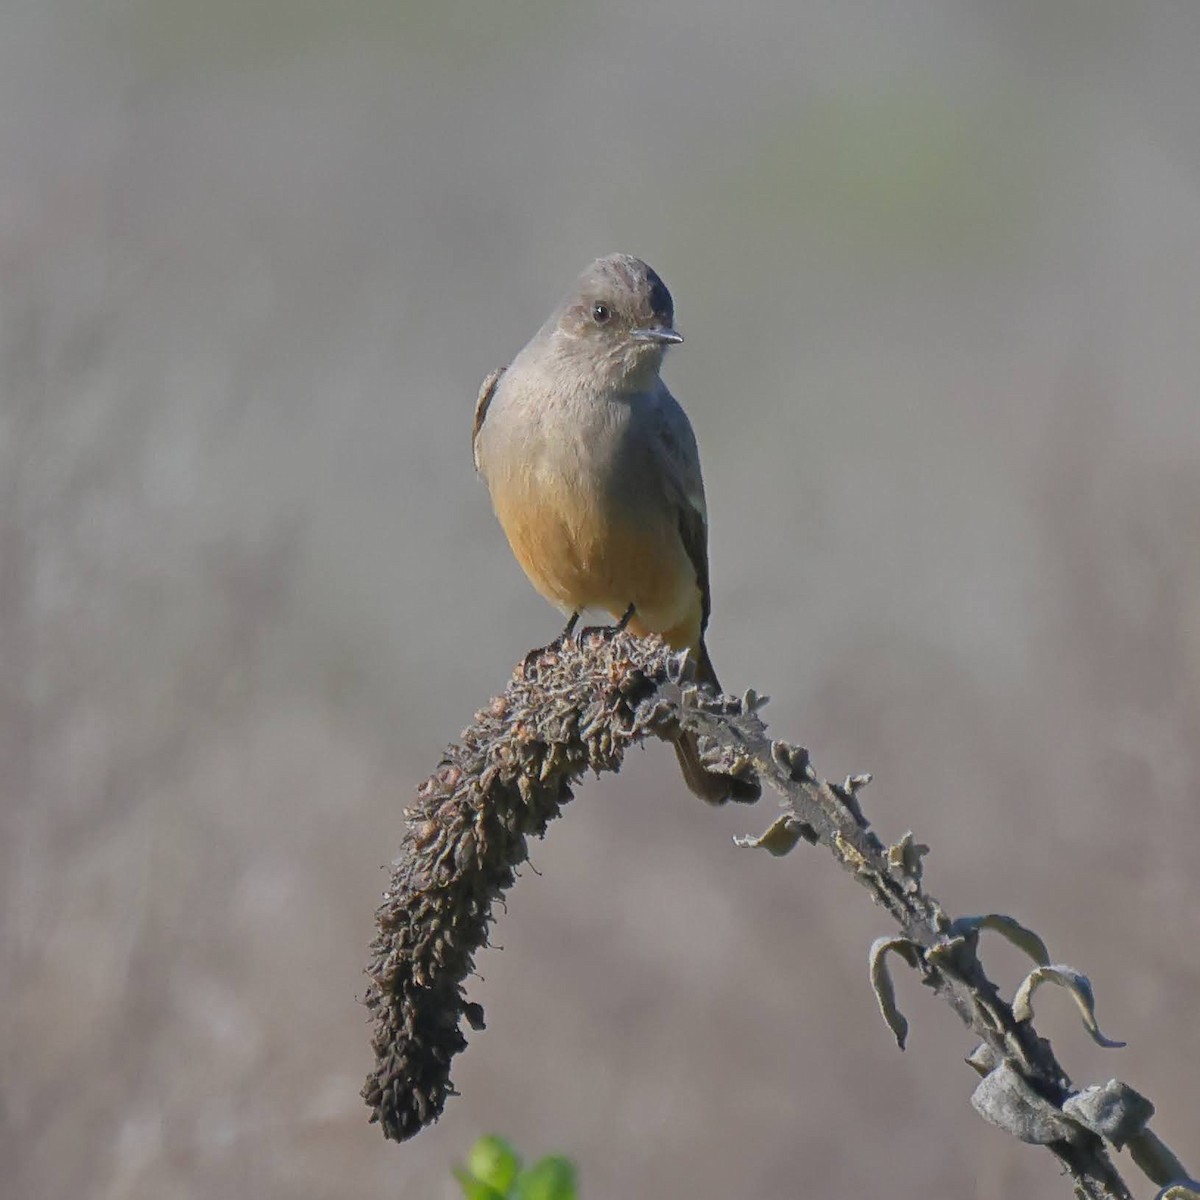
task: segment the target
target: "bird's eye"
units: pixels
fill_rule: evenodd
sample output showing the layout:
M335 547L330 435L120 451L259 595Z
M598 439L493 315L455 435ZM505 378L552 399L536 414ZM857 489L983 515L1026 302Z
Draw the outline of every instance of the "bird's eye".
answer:
M605 324L612 318L612 311L609 306L603 303L597 302L592 306L592 315L594 320L600 324Z

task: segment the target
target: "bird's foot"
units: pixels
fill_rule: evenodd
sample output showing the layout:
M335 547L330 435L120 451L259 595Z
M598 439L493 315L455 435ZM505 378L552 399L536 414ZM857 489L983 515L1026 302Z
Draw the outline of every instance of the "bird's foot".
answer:
M579 612L573 612L570 617L565 627L560 635L545 646L540 648L535 648L528 652L523 661L522 670L523 677L528 679L532 668L536 665L538 659L548 653L556 653L562 650L564 646L571 643L580 616Z
M610 640L622 632L626 630L636 611L635 605L631 603L617 623L612 625L602 625L586 627L580 631L579 640L582 641L585 637L596 636L606 640Z

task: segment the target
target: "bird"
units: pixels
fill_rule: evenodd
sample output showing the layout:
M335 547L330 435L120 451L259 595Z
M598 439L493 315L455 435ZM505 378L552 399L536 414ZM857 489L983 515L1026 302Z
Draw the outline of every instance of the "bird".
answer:
M674 302L666 284L646 262L627 254L611 254L591 262L535 335L506 367L490 372L480 389L474 412L472 443L475 468L487 485L495 513L516 558L535 589L569 618L563 637L570 637L582 610L605 610L636 635L659 634L672 648L689 652L698 682L721 690L705 641L711 606L706 503L697 442L689 419L659 375L667 349L684 341L674 327ZM755 785L703 767L695 735L684 731L674 743L684 779L690 790L711 804L757 797Z

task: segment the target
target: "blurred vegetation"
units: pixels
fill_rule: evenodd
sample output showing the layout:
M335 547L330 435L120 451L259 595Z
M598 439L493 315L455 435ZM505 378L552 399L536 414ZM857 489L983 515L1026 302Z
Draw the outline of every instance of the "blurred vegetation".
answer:
M598 253L624 249L649 259L671 285L687 340L666 373L699 435L712 525L714 652L728 686L770 690L775 724L803 735L823 762L886 779L888 805L936 841L947 903L1010 907L1087 961L1175 1146L1197 1144L1194 946L1200 944L1200 505L1195 296L1200 270L1200 6L1175 0L731 5L377 0L10 0L0 13L0 1197L444 1197L467 1129L505 1127L518 1144L566 1145L596 1195L776 1196L848 1194L1042 1196L1060 1183L961 1104L961 1066L895 1056L868 1028L861 947L879 929L826 893L822 871L763 872L729 848L745 819L694 811L666 752L633 756L618 781L590 782L515 891L502 945L479 959L489 1028L463 1057L458 1112L398 1152L363 1120L362 952L413 783L524 652L558 631L510 555L469 462L470 411L480 379L519 347L576 270ZM869 1143L843 1137L865 1111L897 1113ZM910 1154L946 1136L948 1153Z
M494 1134L479 1139L469 1151L466 1165L454 1171L466 1200L576 1200L576 1169L570 1161L560 1156L543 1157L527 1168L522 1166L521 1159L509 1142Z
M256 70L315 53L328 54L332 45L353 46L393 58L395 67L433 60L442 70L468 70L509 48L560 36L562 25L577 19L578 8L548 0L511 0L503 4L481 4L474 0L448 0L434 5L413 0L350 0L334 5L317 0L219 0L204 6L181 0L134 0L119 22L108 31L133 48L141 68L156 76L177 78L196 71Z
M919 263L936 267L962 258L977 262L1014 250L1031 211L1043 151L1026 106L1015 97L998 96L962 103L918 86L865 93L854 90L835 92L797 112L794 108L758 126L733 155L716 163L712 201L750 223L778 228L777 251L797 242L794 231L804 231L805 254L834 252L840 262L870 263L874 269Z

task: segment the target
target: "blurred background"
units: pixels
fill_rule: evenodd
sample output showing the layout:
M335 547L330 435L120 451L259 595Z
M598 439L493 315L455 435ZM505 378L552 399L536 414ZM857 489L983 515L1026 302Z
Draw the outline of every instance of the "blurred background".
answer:
M519 574L472 469L468 438L478 382L517 350L590 258L617 249L644 256L669 282L686 342L665 369L702 446L711 516L712 654L727 687L769 692L772 729L809 746L820 774L876 773L863 801L880 835L927 841L929 887L953 912L1009 911L1095 982L1101 1025L1129 1049L1093 1048L1061 995L1040 997L1038 1021L1080 1083L1121 1076L1159 1104L1155 1129L1199 1170L1200 987L1200 335L1200 7L1180 2L643 3L105 0L5 0L0 8L0 1193L5 1197L451 1197L450 1167L483 1131L579 1161L584 1197L860 1195L1022 1197L1067 1195L1052 1156L1018 1146L970 1110L969 1038L911 978L898 983L913 1029L902 1056L879 1019L866 978L867 946L890 926L824 855L803 847L785 861L733 848L731 835L765 829L775 808L709 812L683 789L669 748L634 753L621 777L585 782L511 895L470 991L489 1017L454 1072L462 1096L411 1145L386 1144L357 1094L372 1060L361 997L374 911L414 788L520 658L562 624ZM984 959L1010 991L1023 972L1016 952L987 942Z

